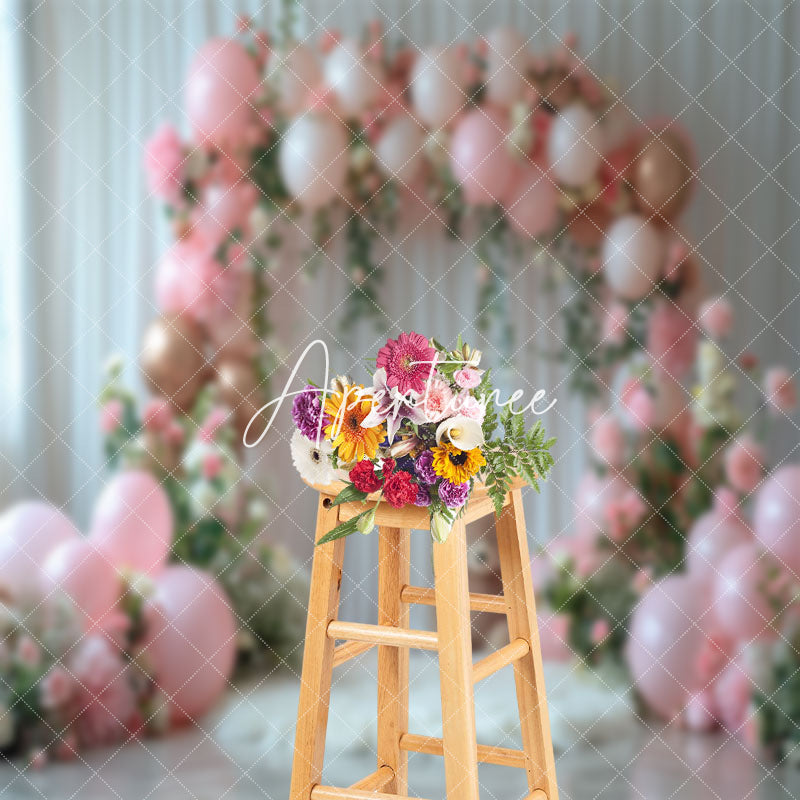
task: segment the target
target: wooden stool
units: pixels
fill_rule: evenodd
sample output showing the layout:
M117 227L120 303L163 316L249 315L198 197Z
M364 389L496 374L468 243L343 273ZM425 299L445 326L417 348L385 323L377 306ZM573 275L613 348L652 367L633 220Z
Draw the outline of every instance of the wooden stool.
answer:
M521 493L522 481L517 481L506 497L504 511L496 523L504 595L469 594L465 524L495 512L483 486L476 485L468 506L444 544L433 543L435 590L410 586L410 530L430 528L427 508L408 507L398 510L383 502L377 508L376 523L379 527L379 606L377 626L338 620L338 610L345 538L317 546L314 554L290 796L290 800L390 800L408 797L408 751L444 756L447 800L479 800L478 762L487 762L526 769L530 793L525 800L557 800L556 775L551 741ZM377 770L347 789L321 785L328 713L333 668L378 645L378 719ZM524 751L477 744L473 685L513 662ZM413 647L439 652L443 729L442 740L408 732L409 650ZM507 615L510 643L473 664L469 610ZM331 504L344 484L316 488L320 491L316 539L364 510L362 503ZM436 605L437 632L409 629L409 604Z

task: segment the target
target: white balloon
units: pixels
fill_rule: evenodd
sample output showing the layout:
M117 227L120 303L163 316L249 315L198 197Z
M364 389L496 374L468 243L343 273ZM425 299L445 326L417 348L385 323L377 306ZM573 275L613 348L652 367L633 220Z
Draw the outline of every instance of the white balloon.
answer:
M593 114L581 104L575 104L564 109L555 117L549 135L548 154L552 172L558 181L568 186L579 187L589 182L596 174L604 147L603 143L602 130Z
M382 84L381 72L376 60L367 56L354 40L344 40L332 50L325 60L324 69L325 85L334 91L342 111L349 116L357 115L372 104L378 95Z
M289 49L283 56L277 51L272 52L267 71L267 79L276 90L281 110L288 115L295 115L302 110L309 92L318 87L322 79L322 70L312 49L302 44L289 45Z
M603 250L603 267L606 280L613 291L619 296L627 300L639 300L652 290L660 275L664 262L664 246L663 237L655 226L640 215L628 214L618 219L607 232Z
M416 175L422 162L425 145L425 132L421 125L410 115L403 115L396 118L388 124L376 146L377 165L386 176L406 183L411 181Z
M441 128L453 121L455 116L463 109L466 103L463 84L463 72L460 58L454 49L430 48L419 55L413 67L410 87L413 106L420 119L431 128Z
M290 194L306 209L314 210L336 198L343 190L347 174L349 138L346 129L338 120L326 113L307 113L293 121L285 133L280 147L279 162L281 175Z
M514 29L504 28L497 28L486 37L488 46L486 76L486 91L489 101L504 107L509 107L520 98L526 83L525 74L528 58L524 40Z

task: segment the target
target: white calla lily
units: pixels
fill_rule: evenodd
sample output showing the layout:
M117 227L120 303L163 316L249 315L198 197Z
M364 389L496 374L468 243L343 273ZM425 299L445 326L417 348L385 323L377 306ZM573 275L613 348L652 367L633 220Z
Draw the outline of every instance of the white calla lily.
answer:
M438 425L436 432L436 443L441 445L442 439L452 444L459 449L466 451L482 446L485 442L482 430L481 424L476 421L465 416L458 415L445 420Z

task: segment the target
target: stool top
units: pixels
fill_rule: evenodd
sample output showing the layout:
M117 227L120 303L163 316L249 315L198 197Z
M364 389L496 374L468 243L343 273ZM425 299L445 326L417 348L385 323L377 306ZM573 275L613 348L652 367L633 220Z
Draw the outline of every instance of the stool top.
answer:
M375 523L379 526L411 528L419 530L426 530L430 528L429 512L427 508L409 505L399 509L393 507L383 498L377 505ZM465 523L479 519L494 512L494 506L484 483L476 480L463 516ZM317 491L326 499L333 499L350 484L340 481L336 481L325 486L303 481L309 486ZM338 506L340 523L353 518L365 510L364 503L358 501L343 503ZM526 481L518 476L512 479L506 501L507 505L511 493L527 485ZM380 491L368 495L365 502L375 503L380 498Z

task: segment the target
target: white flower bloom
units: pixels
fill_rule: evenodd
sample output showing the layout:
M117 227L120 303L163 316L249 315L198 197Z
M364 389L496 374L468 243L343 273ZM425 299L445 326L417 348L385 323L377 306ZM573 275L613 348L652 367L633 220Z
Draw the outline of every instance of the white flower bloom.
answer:
M477 421L462 415L457 415L441 422L436 431L436 443L440 445L443 438L459 449L467 451L481 446L485 443L481 426Z
M293 463L302 478L309 483L320 485L327 485L334 481L336 477L330 459L332 448L330 442L322 441L317 449L316 443L306 438L299 430L295 430L291 440L291 455Z

